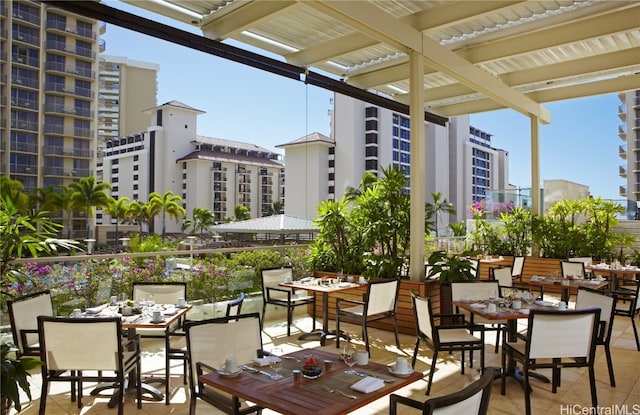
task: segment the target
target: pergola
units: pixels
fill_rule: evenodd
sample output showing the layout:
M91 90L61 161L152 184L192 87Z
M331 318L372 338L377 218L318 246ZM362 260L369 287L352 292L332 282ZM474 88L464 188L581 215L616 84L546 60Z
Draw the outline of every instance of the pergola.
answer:
M551 122L551 113L541 105L547 102L640 89L640 3L634 0L601 1L589 0L498 1L398 0L122 0L133 5L199 28L204 36L196 36L97 2L44 0L61 8L295 79L336 91L395 110L409 112L411 123L411 278L418 279L423 269L424 206L425 200L424 120L436 123L446 123L446 117L509 108L530 117L531 135L532 210L540 213L539 124ZM229 38L281 57L277 60L226 45Z

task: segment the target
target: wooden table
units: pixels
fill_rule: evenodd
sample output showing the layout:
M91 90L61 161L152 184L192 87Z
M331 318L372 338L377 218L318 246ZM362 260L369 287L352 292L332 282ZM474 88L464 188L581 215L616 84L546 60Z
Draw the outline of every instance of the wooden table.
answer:
M503 321L507 320L507 333L509 342L513 342L517 340L517 319L528 319L528 315L518 310L502 307L498 305L496 313L488 313L486 308L478 308L470 306L481 301L452 301L452 304L471 313L482 317L487 320ZM524 382L521 374L510 361L505 375L516 379L524 388ZM533 372L529 372L529 376L534 377L546 383L550 383L550 381L546 376ZM549 307L531 304L528 309L548 309Z
M303 340L313 336L319 336L321 345L324 346L328 336L337 336L336 330L329 330L329 319L328 315L329 311L329 294L335 292L353 289L361 285L357 283L353 283L321 284L322 279L313 279L306 283L295 281L291 283L280 283L279 286L296 289L317 292L322 294L322 329L315 330L311 332L302 334L298 339ZM346 339L346 335L340 333L340 335Z
M636 279L638 274L640 274L640 268L634 266L630 267L621 266L617 268L612 268L609 264L603 265L598 264L594 265L586 266L585 269L590 272L594 275L599 275L606 276L610 280L611 284L611 289L615 290L619 287L618 281L621 276L624 280L628 276L632 276Z
M221 376L216 372L200 376L200 381L205 384L286 415L303 415L307 414L332 415L349 413L424 377L422 372L414 372L406 378L395 377L389 374L388 367L370 360L368 366L355 366L358 371L378 376L384 379L393 379L393 383L384 383L384 387L376 391L365 394L352 390L350 386L363 378L356 375L345 374L344 371L349 368L340 360L338 355L320 350L304 349L285 355L301 359L306 355L311 354L320 361L325 360L333 360L332 368L316 380L304 379L295 384L288 368L292 368L297 362L293 359L283 359L288 365L281 372L285 377L280 380L274 380L266 376L243 371L239 376L233 378ZM329 393L326 388L338 390L356 396L356 399L348 399L337 392Z
M559 278L549 277L542 277L538 276L537 278L533 278L529 280L528 285L534 287L539 287L542 295L544 294L544 287L552 287L561 288L561 301L564 301L568 303L571 293L577 293L579 287L586 287L594 289L600 289L608 286L610 281L604 280L596 280Z
M173 305L156 305L154 308L168 310L172 313L174 309L177 313L168 315L163 314L163 321L158 323L151 322L151 315L143 312L142 314L135 314L131 316L121 316L121 325L123 329L127 329L128 339L135 339L137 334L137 329L153 329L162 330L166 333L176 322L183 318L192 307L191 304L184 308L177 308ZM161 402L164 398L164 394L149 383L165 383L170 380L165 377L150 377L142 380L142 392L150 395L152 400ZM114 388L113 384L102 384L93 389L89 394L96 395L104 390ZM114 394L109 402L108 407L113 407L117 406L117 394ZM85 314L84 318L90 318L94 316L104 316L108 311L106 310L96 314Z

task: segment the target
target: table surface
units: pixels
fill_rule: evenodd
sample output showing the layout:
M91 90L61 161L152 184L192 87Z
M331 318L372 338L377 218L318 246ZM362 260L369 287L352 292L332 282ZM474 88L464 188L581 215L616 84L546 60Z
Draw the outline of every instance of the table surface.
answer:
M245 371L236 377L222 377L216 372L200 376L200 380L206 384L280 413L290 415L313 414L325 415L349 413L422 378L423 372L414 372L406 377L396 377L390 374L387 366L370 361L367 366L354 366L356 370L387 379L393 379L394 383L384 383L384 387L376 391L365 394L352 390L350 386L363 378L356 375L346 374L347 365L340 361L338 355L321 350L305 349L285 355L301 359L311 353L318 361L329 360L333 362L330 370L316 380L303 379L295 384L287 365L281 372L285 377L280 380L273 380L266 376ZM337 392L329 393L326 388L339 390L357 397L355 400L344 397ZM289 368L298 363L293 359L284 359L285 363L289 362ZM267 366L266 371L271 371Z
M590 280L586 279L568 279L548 277L539 277L536 279L530 279L528 283L531 286L553 286L564 289L569 289L573 291L577 291L579 287L586 287L594 289L600 289L609 285L609 281L604 279L600 281L594 279ZM562 281L568 281L570 285L564 285Z
M188 312L192 308L191 304L183 308L179 308L172 304L164 305L160 304L153 307L161 312L163 317L163 321L157 323L151 322L151 315L148 313L134 314L130 316L124 316L120 315L122 327L126 329L165 329L171 326ZM84 318L96 317L107 317L111 316L105 305L102 311L98 313L92 314L85 313Z
M352 283L344 282L346 283L321 284L322 279L318 279L314 278L305 283L298 281L294 281L290 283L285 283L283 282L278 285L285 287L318 292L323 293L331 293L339 291L347 290L359 287L367 284Z

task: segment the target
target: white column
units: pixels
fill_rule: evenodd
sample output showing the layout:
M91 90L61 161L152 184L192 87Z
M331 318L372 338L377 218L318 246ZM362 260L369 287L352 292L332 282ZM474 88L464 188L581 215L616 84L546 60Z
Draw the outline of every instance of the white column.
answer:
M425 214L425 188L426 184L425 173L425 158L424 93L424 62L421 53L412 50L410 54L410 150L410 165L411 169L410 178L410 280L421 280L424 276L424 242L425 234L424 230Z
M539 131L539 121L538 117L533 116L530 118L531 132L531 173L532 209L532 215L538 215L542 214L540 195L540 178Z

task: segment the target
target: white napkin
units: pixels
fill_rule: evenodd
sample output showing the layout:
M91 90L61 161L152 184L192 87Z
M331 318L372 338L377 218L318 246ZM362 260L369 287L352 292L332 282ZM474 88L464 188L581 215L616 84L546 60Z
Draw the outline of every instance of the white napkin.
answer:
M546 301L540 300L536 300L535 303L536 305L549 307L553 305L553 303Z
M253 358L252 360L255 365L260 366L268 366L271 362L272 361L278 361L282 360L278 357L274 356L266 356L268 357L257 358Z
M93 307L89 307L85 309L86 314L98 314L106 308L106 304L104 304L99 306Z
M482 309L487 307L488 306L482 303L474 303L469 305L471 306L469 307L473 308Z
M170 307L163 311L162 315L171 316L177 314L179 311L179 309L175 307Z
M359 381L352 385L351 384L351 389L364 393L369 393L384 387L384 382L382 379L373 377L371 376L367 376Z

